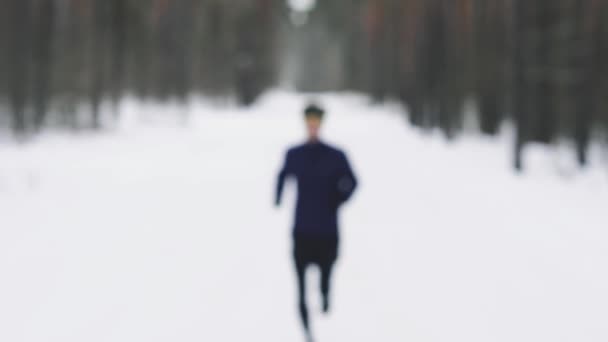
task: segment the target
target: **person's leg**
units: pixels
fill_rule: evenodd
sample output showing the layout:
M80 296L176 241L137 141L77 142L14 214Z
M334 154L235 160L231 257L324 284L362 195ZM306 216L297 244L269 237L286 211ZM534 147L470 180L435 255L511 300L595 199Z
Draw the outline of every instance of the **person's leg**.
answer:
M323 310L325 313L329 312L330 298L330 293L331 277L333 269L337 256L337 241L328 241L327 246L323 246L324 252L324 256L323 260L320 265L321 273L321 291L323 303Z
M297 277L298 289L299 310L302 323L307 333L310 331L309 322L308 312L306 302L306 280L305 275L307 266L307 262L305 259L305 255L302 244L296 239L295 243L294 252L294 258Z
M296 261L296 268L298 284L299 306L300 316L304 327L308 332L309 328L308 313L306 302L306 281L305 277L306 265L302 263Z
M330 290L331 276L333 267L333 263L326 263L321 266L321 291L323 303L323 311L327 313L329 310L329 298Z

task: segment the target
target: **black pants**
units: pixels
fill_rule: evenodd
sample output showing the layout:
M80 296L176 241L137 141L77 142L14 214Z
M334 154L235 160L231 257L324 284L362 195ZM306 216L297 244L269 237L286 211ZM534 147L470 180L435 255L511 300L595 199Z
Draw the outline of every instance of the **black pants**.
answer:
M312 264L319 266L321 273L321 282L320 287L323 298L324 311L328 311L330 286L332 270L338 255L338 237L322 238L315 238L296 236L294 238L294 259L298 281L299 299L300 313L303 325L307 331L309 329L308 312L306 302L306 288L305 273L308 266Z

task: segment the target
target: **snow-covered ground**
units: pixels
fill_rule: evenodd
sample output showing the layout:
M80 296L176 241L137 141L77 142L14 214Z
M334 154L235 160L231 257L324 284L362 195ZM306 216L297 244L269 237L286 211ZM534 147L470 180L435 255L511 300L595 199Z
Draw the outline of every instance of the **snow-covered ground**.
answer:
M299 341L303 340L296 312L296 291L290 256L290 225L294 191L291 187L288 205L281 209L272 208L273 181L287 147L303 138L300 111L307 97L275 91L250 110L214 109L201 103L191 106L187 126L171 121L177 108L145 106L126 100L123 110L125 117L118 130L98 135L72 135L48 134L24 146L0 144L0 342ZM334 281L334 310L328 318L322 317L316 283L319 274L311 270L309 300L314 311L313 325L318 341L504 342L608 342L608 173L599 163L584 172L566 176L557 170L546 148L534 147L528 152L529 172L518 176L511 171L509 138L493 139L471 136L449 145L437 134L425 135L409 127L395 106L369 107L364 99L351 95L323 96L330 113L325 130L326 140L346 149L362 184L355 198L342 212L342 249ZM154 118L153 123L137 124L139 115Z

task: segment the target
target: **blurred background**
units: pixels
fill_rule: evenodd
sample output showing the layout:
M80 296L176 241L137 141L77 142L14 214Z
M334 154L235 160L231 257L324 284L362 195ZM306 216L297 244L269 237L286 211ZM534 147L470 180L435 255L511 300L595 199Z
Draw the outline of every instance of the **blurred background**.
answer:
M247 107L266 91L277 87L309 92L352 90L367 94L372 101L397 100L407 106L410 123L423 128L439 127L449 139L462 132L468 107L477 115L477 128L488 135L496 134L505 119L514 124L517 134L513 167L522 168L521 148L528 142L549 143L562 138L573 142L573 152L581 166L587 162L587 149L593 137L606 140L608 88L608 3L603 0L454 0L365 0L337 1L293 0L147 0L2 0L0 56L1 125L19 136L34 134L49 125L77 129L99 129L112 116L104 118L102 106L115 106L127 94L146 99L187 101L198 94L222 102L230 98Z
M304 140L303 107L312 100L327 110L322 139L346 151L361 184L353 199L341 211L341 247L333 285L332 315L321 318L316 269L308 284L314 332L319 341L504 342L608 342L608 44L608 0L0 0L0 342L97 342L303 341L298 318L290 235L295 187L289 185L283 210L272 207L276 178L287 148Z

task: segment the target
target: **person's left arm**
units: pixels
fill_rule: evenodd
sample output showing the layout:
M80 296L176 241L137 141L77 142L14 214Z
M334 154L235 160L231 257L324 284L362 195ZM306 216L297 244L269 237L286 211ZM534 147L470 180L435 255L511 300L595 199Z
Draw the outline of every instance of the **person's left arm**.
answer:
M342 204L350 199L355 191L358 185L358 181L345 153L341 152L339 155L340 170L337 184L338 196L339 204Z

